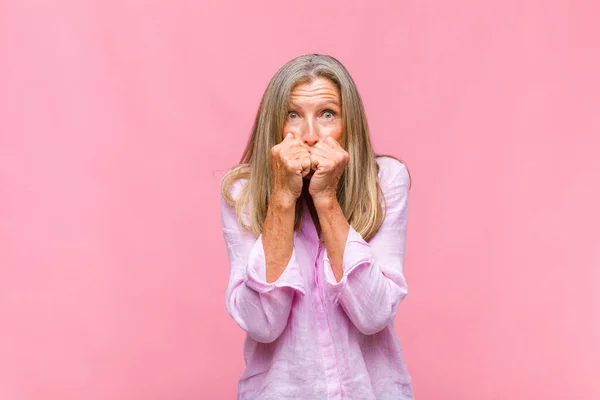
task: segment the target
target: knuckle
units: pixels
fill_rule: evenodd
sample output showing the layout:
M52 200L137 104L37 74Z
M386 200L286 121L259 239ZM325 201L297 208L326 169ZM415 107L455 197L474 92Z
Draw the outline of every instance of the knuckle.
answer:
M286 169L288 170L292 170L294 167L294 162L286 158L286 159L283 160L283 163Z

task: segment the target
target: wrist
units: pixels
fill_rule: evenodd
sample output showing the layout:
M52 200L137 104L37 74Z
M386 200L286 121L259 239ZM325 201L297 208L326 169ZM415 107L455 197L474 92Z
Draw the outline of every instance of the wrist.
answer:
M316 195L312 196L313 203L318 212L319 209L329 209L337 203L338 203L337 197L333 194L322 194L320 195Z
M278 191L273 192L269 200L269 206L272 206L282 210L290 210L295 209L296 202L296 198L292 195L283 191Z

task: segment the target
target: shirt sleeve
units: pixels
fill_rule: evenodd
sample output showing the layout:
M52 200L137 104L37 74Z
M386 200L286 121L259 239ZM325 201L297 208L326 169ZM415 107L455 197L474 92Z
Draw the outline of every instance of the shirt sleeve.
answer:
M289 317L295 293L305 294L302 274L296 259L295 247L290 259L282 275L274 282L270 283L266 282L266 264L261 234L257 237L252 233L242 228L237 219L235 209L228 204L221 195L221 215L222 229L230 263L230 276L226 294L226 309L235 322L255 340L267 343L276 340L284 330ZM232 184L232 193L239 191L240 185L239 181Z
M326 249L324 255L325 289L333 304L341 305L358 330L365 334L375 334L394 321L399 305L406 295L408 289L403 272L404 255L406 238L408 209L408 192L410 180L406 166L392 158L386 158L380 162L380 183L385 199L385 218L381 227L368 243L363 238L351 225L342 257L343 275L339 283L335 278Z

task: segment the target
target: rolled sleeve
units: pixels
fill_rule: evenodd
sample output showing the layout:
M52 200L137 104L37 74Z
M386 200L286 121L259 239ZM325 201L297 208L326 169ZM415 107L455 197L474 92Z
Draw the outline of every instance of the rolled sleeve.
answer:
M252 247L248 258L248 262L244 279L245 284L250 288L260 293L269 293L279 288L283 288L287 287L295 290L303 295L306 293L304 285L304 280L298 263L296 257L296 251L294 247L289 261L284 271L276 281L269 283L266 280L266 261L261 234Z
M353 272L362 266L370 266L374 260L372 254L371 247L351 225L348 234L342 259L343 273L342 279L338 282L335 277L331 267L331 263L326 250L324 252L324 270L326 290L330 299L335 305L339 304L340 297L343 293L347 285L349 278Z
M404 165L393 159L381 158L378 162L381 168L379 176L383 194L385 199L381 204L385 211L384 221L378 230L367 243L351 224L342 257L343 274L341 280L337 282L333 273L330 261L325 251L324 258L324 287L328 300L342 308L358 330L367 335L376 333L392 323L400 304L407 294L408 288L403 272L404 252L406 241L408 206L408 193L410 181L407 169Z

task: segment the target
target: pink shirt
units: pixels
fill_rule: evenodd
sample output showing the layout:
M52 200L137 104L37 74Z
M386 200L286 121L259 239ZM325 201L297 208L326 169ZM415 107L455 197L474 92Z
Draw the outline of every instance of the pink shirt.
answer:
M382 226L368 244L351 226L343 255L343 278L338 283L333 274L324 244L320 244L309 212L305 209L301 227L294 235L294 248L287 267L278 280L272 283L266 283L266 266L262 238L241 229L236 219L235 211L222 200L222 226L230 263L230 279L226 294L226 307L229 314L247 334L244 346L245 370L239 380L238 399L282 400L287 399L354 399L358 400L413 399L411 380L403 360L402 349L393 326L399 304L407 294L407 287L403 273L403 264L407 224L409 176L405 165L391 158L383 157L377 159L380 168L378 178L387 202L387 214ZM232 193L235 198L244 182L238 181L233 185Z

